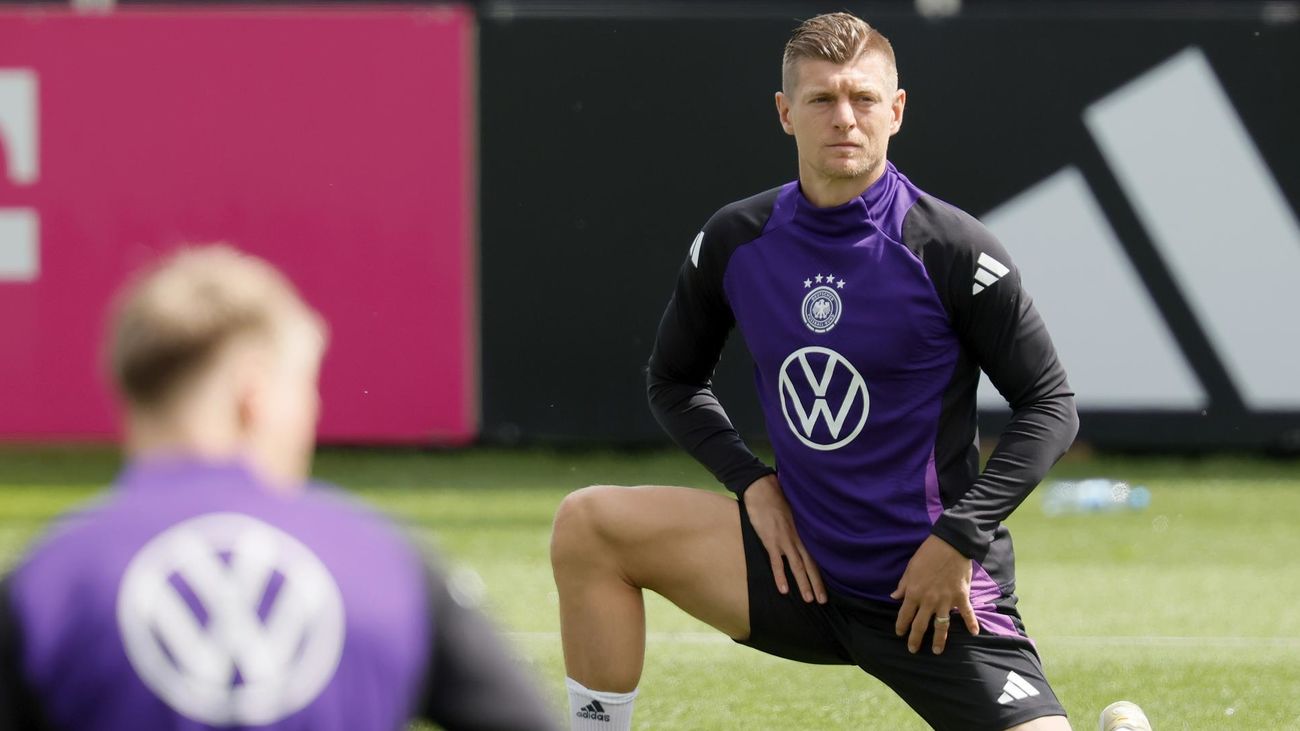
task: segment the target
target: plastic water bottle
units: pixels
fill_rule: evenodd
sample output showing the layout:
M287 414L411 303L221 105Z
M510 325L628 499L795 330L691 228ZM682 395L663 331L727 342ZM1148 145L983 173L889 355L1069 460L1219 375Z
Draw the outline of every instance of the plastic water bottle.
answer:
M1150 492L1145 486L1131 486L1127 483L1104 478L1092 478L1079 481L1059 481L1048 484L1043 504L1044 512L1050 516L1146 509L1150 503Z

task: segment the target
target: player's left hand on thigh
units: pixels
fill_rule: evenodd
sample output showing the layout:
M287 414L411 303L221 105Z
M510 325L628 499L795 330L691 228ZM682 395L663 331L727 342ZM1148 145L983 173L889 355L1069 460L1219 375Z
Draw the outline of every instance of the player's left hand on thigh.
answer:
M913 653L919 652L925 632L933 625L934 631L932 650L936 655L944 651L947 639L950 617L955 609L972 635L979 633L979 625L970 601L970 587L972 575L972 562L943 540L931 534L922 544L909 562L897 588L890 597L902 601L895 628L898 636L908 635L908 650Z

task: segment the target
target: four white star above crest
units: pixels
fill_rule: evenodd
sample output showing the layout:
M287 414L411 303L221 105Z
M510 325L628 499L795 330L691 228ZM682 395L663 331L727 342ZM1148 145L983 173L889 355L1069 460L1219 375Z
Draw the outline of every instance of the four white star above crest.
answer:
M834 285L839 289L843 289L847 281L843 279L838 279L833 275L824 275L818 274L812 279L806 279L802 281L805 288L810 288L814 280L819 284L824 283L828 285Z

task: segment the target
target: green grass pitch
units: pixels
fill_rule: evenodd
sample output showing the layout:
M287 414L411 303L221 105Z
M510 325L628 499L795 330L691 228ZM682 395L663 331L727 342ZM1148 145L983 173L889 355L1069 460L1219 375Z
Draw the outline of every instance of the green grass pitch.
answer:
M1094 728L1097 711L1113 699L1128 698L1142 703L1159 729L1300 729L1300 466L1293 462L1234 459L1197 460L1080 459L1063 462L1053 477L1107 476L1148 485L1153 503L1145 512L1046 518L1036 494L1010 519L1018 553L1021 608L1055 687L1080 730ZM472 569L483 579L486 609L498 620L523 660L531 666L559 711L565 704L555 596L546 555L551 516L564 493L590 483L711 485L711 479L687 458L671 452L612 453L479 450L439 453L327 449L317 460L317 475L353 489L439 547L454 564ZM649 648L636 716L638 729L924 729L923 724L881 684L853 668L813 667L784 662L733 644L655 596L648 603ZM57 513L94 494L116 469L116 457L102 449L24 449L0 448L0 569L13 565L25 544Z

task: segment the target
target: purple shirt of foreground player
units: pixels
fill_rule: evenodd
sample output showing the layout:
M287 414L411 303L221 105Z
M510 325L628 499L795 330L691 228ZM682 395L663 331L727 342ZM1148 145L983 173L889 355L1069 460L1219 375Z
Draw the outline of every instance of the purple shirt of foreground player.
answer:
M313 485L294 495L274 491L239 462L208 463L189 458L155 458L128 466L105 501L64 519L33 550L7 581L8 623L21 642L17 660L24 683L46 721L55 727L110 731L147 728L195 729L237 727L355 731L400 729L419 712L436 648L432 648L436 616L434 583L420 555L386 522L325 485Z

